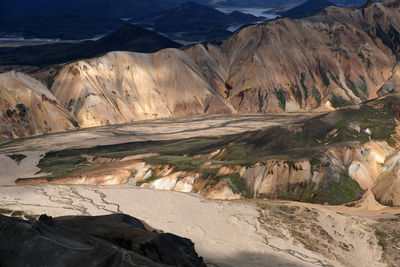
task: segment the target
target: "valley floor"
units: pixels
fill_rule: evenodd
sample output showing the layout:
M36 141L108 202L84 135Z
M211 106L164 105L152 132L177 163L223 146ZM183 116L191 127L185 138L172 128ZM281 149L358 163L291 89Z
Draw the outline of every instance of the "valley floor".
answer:
M0 143L0 154L13 153L25 151L45 151L67 149L87 148L99 145L107 145L134 142L169 140L177 140L186 138L206 136L217 136L241 133L248 131L253 131L274 126L293 124L321 114L314 112L312 113L265 114L235 115L223 115L193 116L140 121L130 124L125 124L106 126L87 128L79 130L19 139Z
M375 235L375 224L382 219L389 222L400 213L400 209L382 207L371 214L362 207L333 207L282 201L213 201L194 195L168 191L139 189L129 185L105 187L77 186L0 186L0 205L2 213L23 211L24 214L37 215L44 213L54 216L75 215L101 215L115 213L123 213L140 218L148 222L154 227L189 238L195 243L196 250L204 257L208 266L386 266L382 261L382 249Z

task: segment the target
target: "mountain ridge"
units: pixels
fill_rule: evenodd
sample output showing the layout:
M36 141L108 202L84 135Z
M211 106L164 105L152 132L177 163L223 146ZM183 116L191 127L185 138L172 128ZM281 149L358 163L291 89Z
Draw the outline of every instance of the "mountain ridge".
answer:
M345 9L332 6L312 17L298 20L283 18L243 28L224 41L199 44L185 47L179 50L168 49L152 54L112 52L103 56L60 66L50 75L48 71L30 74L47 85L57 99L79 123L82 127L131 122L137 120L192 115L239 113L250 113L324 111L357 104L394 90L399 83L399 72L397 67L400 48L400 31L399 0L375 4L362 9Z

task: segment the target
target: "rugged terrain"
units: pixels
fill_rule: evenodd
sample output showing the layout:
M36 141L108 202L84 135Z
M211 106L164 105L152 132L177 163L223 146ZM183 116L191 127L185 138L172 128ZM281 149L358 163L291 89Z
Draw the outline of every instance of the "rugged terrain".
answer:
M357 104L384 94L394 89L398 83L398 56L400 20L398 13L400 2L389 0L383 3L374 3L360 9L349 9L330 7L312 17L299 20L280 19L244 28L223 42L200 44L179 49L168 49L152 54L113 52L101 57L53 67L27 74L4 74L18 77L27 75L36 80L32 83L42 83L81 127L95 126L128 122L145 119L194 115L212 114L282 112L324 110ZM1 87L2 91L16 89ZM6 108L0 116L6 117ZM40 118L47 121L47 116ZM17 104L29 105L22 102Z

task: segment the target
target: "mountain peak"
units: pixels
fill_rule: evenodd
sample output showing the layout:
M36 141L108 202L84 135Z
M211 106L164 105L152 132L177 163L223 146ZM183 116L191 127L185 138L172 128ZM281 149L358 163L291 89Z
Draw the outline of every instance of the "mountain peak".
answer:
M293 8L282 13L280 14L284 17L296 18L300 18L312 16L329 6L336 6L336 4L335 4L329 0L308 0L308 1Z

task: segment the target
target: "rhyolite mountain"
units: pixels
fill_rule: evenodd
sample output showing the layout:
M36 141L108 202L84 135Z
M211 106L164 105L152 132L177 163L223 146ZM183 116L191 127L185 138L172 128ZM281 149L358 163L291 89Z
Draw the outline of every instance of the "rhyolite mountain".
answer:
M197 266L201 267L205 266L203 259L198 256L194 248L193 242L188 239L154 229L138 219L122 214L115 214L102 216L72 216L53 218L42 214L37 221L33 218L29 221L0 215L0 261L3 266L121 266Z
M28 113L33 114L34 107L23 98L4 101L12 94L26 94L19 90L21 79L27 93L32 91L35 86L48 90L48 98L57 100L52 108L63 108L65 122L72 118L82 127L131 122L136 120L187 115L267 112L298 112L316 110L329 110L360 103L392 91L399 83L398 63L400 44L400 0L389 0L382 3L375 3L359 9L329 7L314 16L297 20L283 18L243 28L225 41L199 44L178 49L167 49L151 54L124 52L112 52L100 57L75 62L28 74L16 72L2 74L0 81L5 79L7 84L0 87L1 93L2 138L31 135L29 125L21 125L18 117L8 117L7 112L16 109L16 104L25 104ZM69 129L70 124L60 124L58 128L34 128L36 133L57 131L61 128ZM48 121L47 115L42 115L36 120Z
M66 43L13 47L0 47L0 65L4 66L9 65L42 66L59 63L63 63L79 59L99 56L111 51L129 51L145 53L152 53L167 48L179 48L181 45L157 33L129 23L123 23L117 30L96 41L87 41L76 43Z

